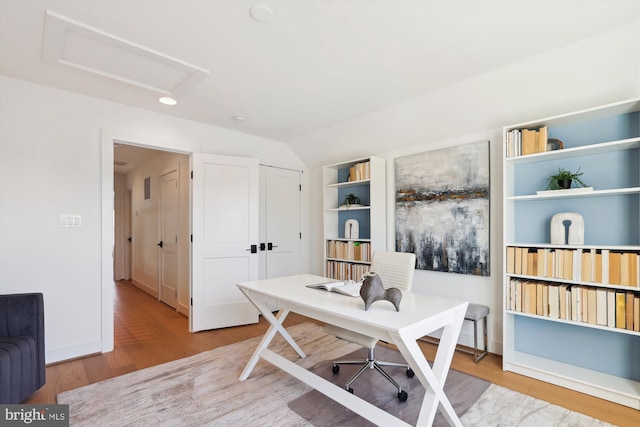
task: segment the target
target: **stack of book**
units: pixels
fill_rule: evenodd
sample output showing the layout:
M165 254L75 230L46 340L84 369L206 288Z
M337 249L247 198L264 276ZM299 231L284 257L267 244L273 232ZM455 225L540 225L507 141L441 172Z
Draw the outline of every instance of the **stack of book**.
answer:
M508 310L546 317L567 320L636 331L640 331L640 293L632 291L548 282L511 278L507 289L506 302L506 309Z
M365 242L343 241L329 240L327 243L327 258L334 258L359 261L370 261L370 243Z
M350 171L348 181L358 181L363 180L370 179L370 165L369 161L358 163L350 167Z
M508 274L543 277L579 281L635 287L640 287L640 253L629 251L620 251L607 249L585 248L566 249L552 248L517 247L510 245L507 249L507 263L506 268Z
M506 157L514 157L544 152L548 151L547 150L548 131L546 125L536 130L530 129L513 129L507 133L506 150Z
M339 280L351 280L358 281L370 270L370 266L366 264L354 264L345 262L333 261L327 261L326 266L326 273L327 277Z

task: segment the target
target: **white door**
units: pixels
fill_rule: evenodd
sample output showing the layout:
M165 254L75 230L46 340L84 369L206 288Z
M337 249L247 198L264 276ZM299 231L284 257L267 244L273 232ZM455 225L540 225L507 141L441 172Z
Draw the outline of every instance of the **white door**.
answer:
M258 312L235 285L239 282L258 279L258 220L259 170L257 159L241 158L193 153L192 158L193 177L192 182L192 260L190 330L196 331L254 323L258 323Z
M173 308L177 308L178 294L178 240L179 218L179 172L175 169L161 176L160 213L160 300Z
M300 261L301 257L301 206L300 171L265 166L261 166L261 231L260 242L264 244L264 249L261 254L260 278L271 278L301 273Z

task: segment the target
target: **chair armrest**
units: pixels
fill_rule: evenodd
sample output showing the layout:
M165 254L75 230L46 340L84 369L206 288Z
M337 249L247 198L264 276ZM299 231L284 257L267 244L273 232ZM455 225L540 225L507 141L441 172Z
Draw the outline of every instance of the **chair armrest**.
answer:
M39 367L38 377L40 385L44 384L45 378L45 346L44 323L44 306L42 293L26 293L24 294L6 294L0 295L0 339L6 337L19 337L30 336L34 338L36 343L37 366Z

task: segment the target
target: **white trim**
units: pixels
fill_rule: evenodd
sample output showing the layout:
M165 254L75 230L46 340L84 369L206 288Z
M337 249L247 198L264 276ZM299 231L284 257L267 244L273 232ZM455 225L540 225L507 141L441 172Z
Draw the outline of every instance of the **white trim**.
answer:
M112 225L113 216L114 156L114 143L122 143L166 151L181 153L187 155L192 155L191 151L177 150L167 142L163 142L147 137L101 128L101 135L101 257L101 344L97 350L92 350L82 354L87 354L98 351L107 352L114 351L114 308L113 251L114 243Z
M47 348L45 358L47 364L50 364L62 361L69 361L67 360L78 358L78 354L83 356L104 352L104 347L99 340L95 340L63 347L53 348Z

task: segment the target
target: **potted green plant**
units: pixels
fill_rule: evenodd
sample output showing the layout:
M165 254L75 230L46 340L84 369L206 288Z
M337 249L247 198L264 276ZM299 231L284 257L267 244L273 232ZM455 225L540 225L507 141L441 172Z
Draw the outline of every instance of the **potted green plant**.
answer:
M360 199L356 196L354 194L350 193L351 194L347 194L343 202L343 206L349 207L352 205L359 205L360 203Z
M574 182L581 187L586 187L586 184L579 178L584 174L580 170L580 166L576 172L571 172L567 170L562 168L558 168L558 172L554 174L549 176L549 181L546 189L549 190L567 189L571 188L572 182Z

